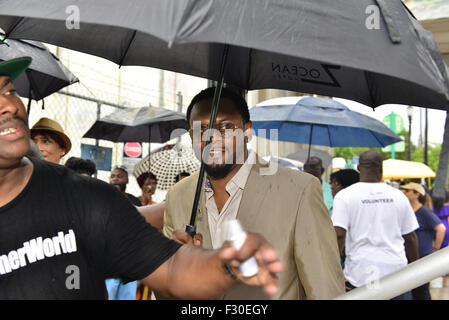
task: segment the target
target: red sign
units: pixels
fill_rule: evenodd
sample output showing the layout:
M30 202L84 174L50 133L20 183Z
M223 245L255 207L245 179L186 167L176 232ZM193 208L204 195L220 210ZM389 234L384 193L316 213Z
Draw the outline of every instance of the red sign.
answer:
M124 144L124 155L128 157L136 158L141 157L142 153L142 147L140 143L136 142L129 142Z

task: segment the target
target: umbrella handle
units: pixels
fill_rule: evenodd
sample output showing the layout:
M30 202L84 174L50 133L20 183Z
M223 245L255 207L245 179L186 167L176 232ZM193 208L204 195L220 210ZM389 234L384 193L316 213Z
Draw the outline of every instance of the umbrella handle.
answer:
M29 117L31 104L32 99L31 97L28 98L27 109L27 114Z
M202 188L205 169L205 164L203 161L201 164L200 171L196 188L195 196L191 214L190 223L186 226L186 230L192 238L196 233L195 221L199 205L199 200Z
M189 225L191 224L187 225L186 224L186 229L185 231L193 238L196 233L196 227L193 225Z
M227 44L224 46L224 50L222 60L222 64L220 70L220 74L216 89L215 89L212 106L209 124L207 137L206 146L211 142L212 133L210 129L214 127L216 116L218 112L218 106L222 88L224 83L224 74L229 48ZM202 188L204 176L205 168L205 162L201 160L201 165L195 194L194 201L191 213L190 224L186 226L186 231L193 237L195 233L195 222L199 204L199 199Z

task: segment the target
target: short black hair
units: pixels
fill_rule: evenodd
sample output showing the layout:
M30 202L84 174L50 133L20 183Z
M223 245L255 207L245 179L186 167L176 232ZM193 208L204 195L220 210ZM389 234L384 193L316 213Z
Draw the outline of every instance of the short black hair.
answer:
M142 188L147 178L149 178L151 180L155 180L157 184L157 178L153 173L149 172L143 172L143 173L139 175L136 179L138 184L140 188Z
M322 168L323 168L323 164L322 159L316 156L310 156L306 161L305 163L307 164L312 160L317 160Z
M373 167L378 168L382 168L383 162L383 156L378 152L374 150L368 150L361 154L359 158L359 166L373 168Z
M71 157L66 161L65 166L66 167L74 171L79 174L87 174L91 176L96 173L96 164L92 161L88 159L84 159L76 157Z
M330 180L331 182L334 180L338 182L344 188L345 188L355 183L359 182L360 178L359 179L359 174L356 170L352 169L342 169L332 173L330 176Z
M125 167L121 166L118 166L114 167L111 171L111 172L118 169L119 170L120 170L125 173L127 177L129 176L128 172Z
M243 96L239 94L233 90L229 88L223 87L221 92L220 99L226 98L231 100L239 113L241 114L244 123L250 122L250 117L248 105ZM216 87L210 87L203 90L194 97L188 107L186 115L188 123L190 124L190 117L193 106L199 102L203 100L209 99L213 99Z

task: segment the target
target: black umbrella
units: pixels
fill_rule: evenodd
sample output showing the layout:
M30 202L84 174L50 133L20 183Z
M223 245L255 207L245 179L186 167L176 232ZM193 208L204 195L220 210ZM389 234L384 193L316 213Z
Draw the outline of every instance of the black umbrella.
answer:
M151 107L129 108L123 109L97 120L93 125L83 136L85 138L101 139L116 142L151 142L162 143L180 136L189 128L184 114L172 111L163 108L159 108ZM185 129L183 130L175 130L177 129Z
M121 65L143 65L219 80L212 107L210 127L214 124L221 88L224 82L246 89L276 88L346 98L374 107L388 102L444 109L449 107L449 87L445 65L439 52L435 51L434 40L425 33L399 0L348 0L344 1L326 0L270 0L137 0L130 2L115 0L78 1L60 0L46 1L45 7L40 0L3 0L0 4L0 24L9 38L35 39L106 58ZM191 222L195 220L204 169L202 165L197 186Z
M162 108L150 107L131 108L127 108L111 114L96 121L93 125L83 136L85 138L90 138L108 140L114 142L149 142L149 154L151 154L151 142L162 143L178 137L186 132L188 125L184 114L172 111ZM148 168L151 169L151 157L148 157Z
M36 100L40 100L58 91L63 88L79 81L60 61L57 57L52 54L42 43L36 41L24 40L17 40L9 39L4 41L0 41L0 61L3 61L24 56L28 56L32 58L32 62L27 71L14 81L15 88L20 96Z
M219 81L224 45L229 44L228 65L224 73L224 82L247 90L273 88L351 99L372 107L390 103L445 109L449 106L449 87L445 67L434 40L409 13L400 0L282 0L136 0L129 2L118 0L78 0L75 4L70 0L47 0L45 7L40 0L2 0L0 4L0 24L9 38L35 39L106 58L121 65L144 65L206 78Z

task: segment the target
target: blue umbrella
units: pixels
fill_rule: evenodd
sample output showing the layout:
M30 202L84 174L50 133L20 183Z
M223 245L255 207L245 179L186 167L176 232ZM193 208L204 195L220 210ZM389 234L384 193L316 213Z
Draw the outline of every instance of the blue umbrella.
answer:
M295 97L294 102L285 104L279 99L268 100L250 109L250 114L256 136L261 136L268 139L276 137L271 136L270 129L277 129L278 141L284 141L333 147L383 147L403 140L381 122L375 119L351 110L343 104L328 98L308 97Z

